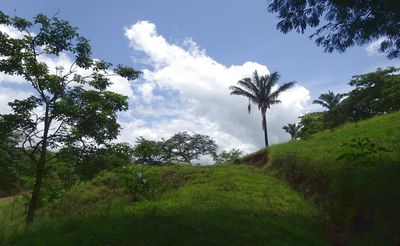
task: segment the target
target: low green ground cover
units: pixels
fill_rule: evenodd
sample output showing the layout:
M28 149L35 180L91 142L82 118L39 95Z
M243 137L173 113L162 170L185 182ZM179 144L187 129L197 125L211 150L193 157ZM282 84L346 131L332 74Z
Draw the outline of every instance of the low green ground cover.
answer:
M31 227L12 234L7 237L6 244L25 245L326 245L317 210L283 182L264 174L252 167L240 166L217 165L208 167L179 166L159 167L134 166L102 174L90 182L79 184L57 201L42 208L37 222Z
M294 188L313 200L326 214L326 223L330 224L337 240L343 242L350 242L362 244L369 243L376 245L391 245L400 244L400 231L398 225L400 221L400 190L400 112L376 117L360 122L347 124L337 129L326 131L313 135L307 140L292 141L288 143L271 146L268 150L268 163L263 169L268 173L272 173L290 183Z

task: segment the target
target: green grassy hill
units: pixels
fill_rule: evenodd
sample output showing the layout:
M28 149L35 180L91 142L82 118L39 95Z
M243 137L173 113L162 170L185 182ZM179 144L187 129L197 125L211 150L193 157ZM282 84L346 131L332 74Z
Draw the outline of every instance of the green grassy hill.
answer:
M400 245L400 191L400 112L345 125L335 130L318 133L307 139L271 146L243 158L243 165L220 165L203 167L182 165L153 167L145 166L130 166L103 173L91 181L75 185L59 199L47 204L40 209L35 224L27 229L21 226L21 216L9 220L10 201L0 202L0 226L0 244L7 245L324 245L328 244L347 245Z
M326 224L331 227L331 240L343 243L351 242L355 244L366 245L400 245L400 213L400 116L400 112L376 117L360 122L347 124L335 130L330 130L313 135L310 139L275 145L246 157L245 161L263 168L266 173L274 175L286 181L294 188L316 204L325 215ZM261 166L258 160L265 160Z
M9 235L5 244L26 245L326 245L317 210L283 182L275 178L264 175L260 170L245 166L223 166L201 167L184 166L152 167L135 166L113 172L105 173L90 182L76 186L60 200L42 209L37 222L30 229Z

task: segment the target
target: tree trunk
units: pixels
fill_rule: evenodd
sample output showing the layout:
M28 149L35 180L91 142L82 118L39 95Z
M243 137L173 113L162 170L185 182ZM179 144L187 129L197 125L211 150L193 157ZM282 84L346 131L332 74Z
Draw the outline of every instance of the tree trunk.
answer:
M34 219L35 213L37 209L39 201L40 195L40 191L44 174L44 163L38 163L37 166L36 174L36 178L34 186L29 204L26 222L28 225L32 223Z
M40 191L42 185L42 181L44 176L45 167L47 152L47 147L48 135L51 122L51 118L49 116L49 107L47 103L45 111L44 126L42 141L42 145L40 151L40 156L39 160L36 164L36 178L29 205L28 209L26 222L28 225L33 223L36 211L39 205Z
M262 126L264 133L265 142L265 146L268 147L269 143L268 145L268 135L267 128L266 113L266 109L262 109L261 112L262 110Z

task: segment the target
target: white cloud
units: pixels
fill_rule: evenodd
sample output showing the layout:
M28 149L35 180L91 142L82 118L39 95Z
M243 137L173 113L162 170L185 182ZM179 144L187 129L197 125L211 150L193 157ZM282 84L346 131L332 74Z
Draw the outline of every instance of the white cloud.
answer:
M367 53L368 56L380 55L384 55L381 53L379 53L380 46L383 41L385 41L386 38L384 37L382 37L377 40L369 44L365 49Z
M30 92L6 87L0 87L0 114L6 114L11 113L11 108L8 106L8 102L14 101L16 99L20 99L18 100L24 99L30 96L31 94Z
M69 55L62 53L58 56L50 56L42 55L38 57L38 61L45 63L48 67L51 73L56 73L56 68L61 66L64 70L64 73L70 68L73 61ZM119 93L125 95L129 97L133 97L133 91L131 87L131 83L126 79L119 76L111 76L110 80L112 84L109 89L114 92ZM0 84L8 83L21 84L28 83L22 76L5 74L0 72ZM4 25L0 25L0 32L5 33L12 38L22 38L24 34L16 29L16 28ZM93 71L79 68L76 72L82 75L88 75ZM34 32L30 35L36 35ZM108 71L111 73L113 71Z
M211 135L223 149L236 147L248 152L264 146L261 124L261 117L255 106L250 116L247 111L247 100L241 97L229 95L229 86L235 84L240 79L251 76L255 69L261 74L266 74L270 72L266 66L250 61L240 65L227 67L211 58L191 39L186 39L183 46L169 43L165 38L157 33L155 24L145 21L141 21L125 29L125 36L130 40L130 46L136 51L142 52L147 58L145 64L152 64L151 68L143 71L144 84L139 87L140 94L135 94L137 98L131 112L138 119L146 117L146 119L123 123L124 129L119 140L132 142L138 135L153 139L166 138L179 131L187 131ZM298 116L304 112L304 108L310 97L307 88L297 86L281 95L282 104L273 106L267 115L268 119L270 142L276 143L288 140L289 136L280 128L290 122L296 122ZM159 104L153 99L154 95L162 96L165 100ZM147 107L147 114L142 110L146 108L143 104L151 103L151 107ZM170 111L175 113L172 117Z
M9 37L14 38L19 38L23 37L24 34L17 29L11 26L9 26L1 24L0 27L0 32L7 34Z

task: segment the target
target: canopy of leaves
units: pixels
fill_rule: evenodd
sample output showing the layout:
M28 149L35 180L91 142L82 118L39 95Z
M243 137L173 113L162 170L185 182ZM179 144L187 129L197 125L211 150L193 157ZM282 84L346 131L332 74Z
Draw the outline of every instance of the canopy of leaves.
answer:
M302 126L299 124L294 123L292 124L293 123L289 123L281 128L284 130L289 134L290 134L292 140L296 139L298 137L299 131L300 130Z
M191 135L186 132L178 132L173 136L169 139L164 142L165 159L170 162L186 162L190 163L192 159L193 160L198 158L203 155L209 155L214 157L217 153L218 146L212 138L206 135L199 134L195 134Z
M163 162L164 153L163 142L148 140L142 137L140 137L136 140L136 144L134 147L133 154L135 157L135 161L136 163L153 165L160 164Z
M325 48L325 51L329 52L336 51L343 52L349 47L356 45L364 45L381 37L385 38L380 44L380 52L385 53L389 59L400 57L400 33L399 29L400 17L400 1L396 0L353 0L349 1L339 0L269 0L268 12L277 13L280 20L276 28L285 33L294 30L298 32L304 33L307 27L318 28L309 38L315 38L316 44Z
M323 112L312 112L314 113L309 113L299 117L300 119L299 126L300 124L301 128L298 133L298 137L305 139L312 135L313 134L322 131L324 128L323 120L324 114Z
M76 145L91 144L99 145L104 144L116 137L119 131L119 125L116 120L117 113L128 108L127 97L107 90L111 83L109 79L110 72L134 80L141 73L131 68L119 65L112 70L112 64L100 60L96 60L91 57L91 48L87 39L77 33L77 28L70 26L69 22L56 18L49 18L42 14L38 14L31 22L22 18L8 16L0 11L0 24L16 28L22 35L15 38L10 36L6 33L0 31L0 71L12 75L20 75L32 85L33 95L26 99L13 101L9 103L14 113L9 124L22 135L23 140L22 147L34 162L43 162L43 155L37 160L37 153L46 153L45 149ZM66 67L58 67L54 68L43 62L44 58L50 58L60 55L66 55L73 58L72 63Z
M314 104L318 104L328 109L328 110L331 109L340 103L341 99L345 96L342 94L335 94L335 93L331 91L327 91L329 92L324 93L319 96L319 99L313 101Z
M352 113L352 116L355 120L368 118L374 116L396 111L400 110L400 79L399 68L390 67L385 69L378 69L377 71L361 75L354 76L349 85L356 87L348 93L348 97L344 103L344 108L347 105Z
M132 163L133 149L129 144L125 143L118 143L116 144L111 144L104 146L100 148L91 148L73 147L61 149L60 152L59 160L65 162L65 164L71 168L72 174L76 180L89 180L98 174L102 171L112 170L113 168L120 167Z
M3 125L3 117L0 117L0 197L11 194L19 190L19 182L21 177L21 173L25 171L26 167L24 165L30 162L23 159L22 153L17 147L18 137Z
M216 156L214 158L215 163L218 164L234 164L239 163L239 159L242 154L242 151L238 149L231 149L230 151L226 151L224 150Z

